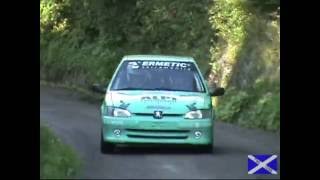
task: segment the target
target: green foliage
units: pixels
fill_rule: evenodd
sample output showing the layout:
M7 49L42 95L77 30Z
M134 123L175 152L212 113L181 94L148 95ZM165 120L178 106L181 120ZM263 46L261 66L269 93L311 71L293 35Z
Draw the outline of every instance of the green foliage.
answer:
M61 1L55 0L41 0L40 3L40 28L41 32L46 32L51 30L54 31L59 31L64 29L67 22L66 23L67 18L66 20L62 15L63 11L67 8L69 7L68 0L59 0Z
M280 86L276 83L279 78L280 60L280 27L280 22L274 15L271 19L269 14L279 11L279 0L174 0L164 0L158 1L140 0L40 0L41 27L40 48L40 78L44 80L83 86L87 86L92 83L104 83L110 79L122 56L129 54L166 54L191 56L195 58L203 73L211 72L212 78L209 82L215 81L219 85L227 88L226 97L218 98L221 120L229 122L233 122L248 126L275 129L279 127L278 108L279 94L273 91L267 89L274 86L276 90ZM272 95L268 95L269 90ZM254 91L250 90L255 87Z
M237 115L242 112L241 111L243 108L248 102L249 95L245 92L243 91L239 91L237 92L235 88L230 88L227 92L226 97L228 97L222 100L225 100L221 102L225 102L227 103L219 104L218 114L217 112L219 120L228 122L232 122L236 121L236 115Z
M230 87L227 92L225 96L221 98L217 111L217 117L222 121L236 123L245 127L252 128L258 127L267 130L275 131L279 129L280 125L280 93L279 84L267 82L268 81L261 81L251 88L240 90L234 87Z
M212 28L216 30L218 37L222 38L222 39L226 40L227 43L234 44L241 44L243 41L245 37L246 33L245 29L244 29L250 17L250 15L243 6L243 5L240 0L216 0L213 6L209 9L210 16L209 20L212 25Z
M258 0L246 0L244 2L248 8L249 9L254 9L264 13L273 12L277 10L280 6L280 0L262 0L264 1Z
M217 0L209 9L210 16L209 20L218 37L215 41L211 49L212 76L213 76L217 85L222 86L227 88L227 92L224 97L218 98L216 101L218 105L217 115L218 119L222 121L236 123L246 127L257 127L269 130L277 130L280 126L280 86L279 82L280 76L280 45L279 19L270 18L268 13L276 11L279 6L278 1L270 0L263 1L253 0Z
M41 2L41 39L40 43L41 47L40 58L41 56L40 68L41 79L57 82L67 81L82 85L87 85L93 82L104 82L110 78L115 68L122 56L129 54L160 54L189 55L195 57L198 61L200 68L205 72L208 68L208 63L210 59L209 49L210 45L210 38L212 31L207 21L208 17L206 8L210 0L192 1L188 0L187 2L179 0L173 1L166 0L162 1L154 1L136 0L128 1L120 0L116 1L86 0L68 0L61 1L47 0ZM56 28L51 24L62 24Z
M209 8L209 15L210 13L209 21L216 34L218 38L214 44L211 49L211 55L212 73L216 76L219 81L217 83L221 86L226 86L229 82L233 67L236 62L236 57L239 52L244 41L247 36L247 33L245 29L250 20L251 15L244 6L243 2L240 0L216 0L214 4Z
M79 172L81 165L81 163L79 159L72 149L68 146L64 145L47 127L40 125L40 178L43 179L60 178L58 179L70 178L74 178Z

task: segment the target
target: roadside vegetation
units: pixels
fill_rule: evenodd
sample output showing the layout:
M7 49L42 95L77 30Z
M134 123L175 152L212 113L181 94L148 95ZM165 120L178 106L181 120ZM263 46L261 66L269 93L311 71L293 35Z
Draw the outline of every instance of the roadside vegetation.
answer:
M58 179L75 178L80 171L81 167L81 162L79 158L75 152L69 146L62 143L59 138L56 137L53 133L48 127L44 125L40 125L40 179Z
M122 56L130 54L163 54L191 56L195 58L203 73L211 84L215 84L226 88L226 95L214 100L217 110L218 120L237 124L250 128L259 128L276 132L280 127L280 0L152 0L40 0L40 23L41 27L40 46L40 80L52 83L61 83L76 87L87 88L94 83L106 83L111 77Z

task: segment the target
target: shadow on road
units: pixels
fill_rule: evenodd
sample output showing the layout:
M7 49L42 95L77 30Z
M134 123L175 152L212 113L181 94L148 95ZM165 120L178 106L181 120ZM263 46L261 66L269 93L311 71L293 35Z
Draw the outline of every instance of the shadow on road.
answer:
M221 147L214 147L212 154L198 149L195 147L196 148L190 147L143 147L137 147L125 146L123 147L117 147L114 153L112 154L117 155L124 155L143 154L162 154L171 155L169 154L176 155L180 154L182 155L193 154L191 155L200 154L198 155L204 154L211 155L209 154L215 155L219 155L224 153L225 152L223 148Z

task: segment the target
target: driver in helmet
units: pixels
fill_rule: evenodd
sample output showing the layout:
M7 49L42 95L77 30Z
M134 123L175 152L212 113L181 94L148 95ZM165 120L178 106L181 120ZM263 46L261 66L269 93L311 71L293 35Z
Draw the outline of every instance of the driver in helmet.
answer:
M163 69L153 69L152 86L152 88L156 88L160 89L162 88L167 89L171 87L172 79L171 81L171 76L168 72L167 70Z
M129 62L128 66L127 67L127 75L126 73L127 82L129 83L129 87L141 88L145 88L144 87L148 80L149 75L148 71L145 70L141 68L139 68L139 66L134 63L136 62Z

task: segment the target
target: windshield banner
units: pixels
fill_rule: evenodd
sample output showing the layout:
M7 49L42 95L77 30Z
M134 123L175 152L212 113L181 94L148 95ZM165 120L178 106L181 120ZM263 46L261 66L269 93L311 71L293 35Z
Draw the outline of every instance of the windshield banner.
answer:
M188 62L180 62L162 61L132 61L128 63L128 66L131 66L132 69L164 69L181 70L185 70L190 71L192 67L192 63Z

